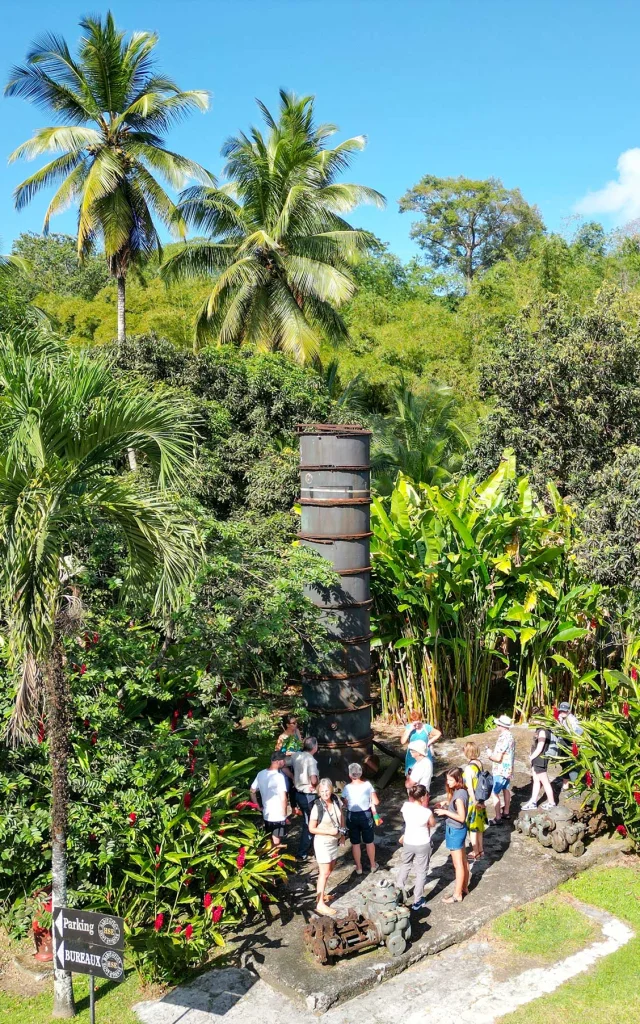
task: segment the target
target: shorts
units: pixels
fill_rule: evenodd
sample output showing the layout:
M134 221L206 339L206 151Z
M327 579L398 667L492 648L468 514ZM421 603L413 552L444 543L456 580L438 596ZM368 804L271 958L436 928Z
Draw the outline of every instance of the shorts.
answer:
M540 756L535 758L534 758L531 764L533 771L538 774L547 773L549 758L544 756Z
M347 820L351 845L370 844L374 842L374 826L373 817L371 811L354 810L348 813Z
M498 775L494 775L493 794L497 795L509 788L510 784L510 779Z
M274 822L263 819L263 826L266 832L270 834L273 837L282 838L286 835L287 825L286 820Z
M452 826L447 822L446 826L445 841L445 845L448 850L457 850L464 849L466 843L467 833L467 829L466 825L462 827L456 828Z

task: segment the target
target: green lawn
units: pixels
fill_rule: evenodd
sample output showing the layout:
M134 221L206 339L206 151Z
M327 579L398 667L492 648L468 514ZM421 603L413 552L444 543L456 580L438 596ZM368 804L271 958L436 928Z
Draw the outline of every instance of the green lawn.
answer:
M592 942L597 932L592 922L556 893L511 911L496 920L492 928L493 934L519 954L552 963L577 951Z
M96 984L96 1024L140 1024L131 1008L134 1004L151 996L145 994L135 973L131 973L122 984L116 985L98 980ZM0 991L0 1021L15 1024L51 1024L52 994L49 990L34 998L23 998ZM74 990L78 1015L73 1019L80 1024L89 1024L89 996L88 979L79 975L74 975Z
M640 1020L640 868L629 866L595 868L583 873L560 889L585 902L609 911L630 925L636 934L634 938L616 953L602 959L591 971L564 984L555 992L539 999L500 1019L500 1024L539 1024L544 1021L560 1024L637 1024Z

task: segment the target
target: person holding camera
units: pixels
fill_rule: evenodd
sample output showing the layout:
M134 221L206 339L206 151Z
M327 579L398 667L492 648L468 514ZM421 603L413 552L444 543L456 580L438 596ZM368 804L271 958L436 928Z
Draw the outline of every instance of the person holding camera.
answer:
M318 868L316 912L324 916L336 916L336 911L328 906L325 891L329 877L335 866L337 858L339 846L344 844L347 831L344 822L344 805L334 793L333 783L327 778L322 778L318 784L317 791L317 798L310 813L308 830L314 837L314 850Z
M362 779L362 766L354 762L348 767L350 782L343 789L342 794L347 806L347 822L355 866L356 875L362 875L362 857L361 844L365 844L371 872L376 871L378 866L375 861L374 828L374 813L379 801L378 797L371 783Z

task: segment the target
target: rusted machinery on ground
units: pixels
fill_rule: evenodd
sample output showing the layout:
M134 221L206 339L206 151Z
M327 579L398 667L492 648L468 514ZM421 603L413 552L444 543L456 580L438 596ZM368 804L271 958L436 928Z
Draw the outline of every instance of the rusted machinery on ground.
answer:
M543 847L551 848L558 853L570 852L574 856L579 857L586 851L583 839L587 828L586 822L578 820L575 810L565 805L561 805L547 810L529 810L521 811L515 825L517 831L538 841Z
M334 959L369 948L384 945L394 957L404 952L411 934L410 909L401 904L402 893L390 881L382 880L363 888L359 893L357 905L349 909L348 914L333 918L314 916L304 930L305 944L321 964L328 964Z
M370 678L371 663L370 646L370 572L370 431L351 425L310 424L300 426L301 522L300 542L331 562L340 579L335 586L310 586L304 589L307 596L321 610L330 640L335 640L335 648L328 657L322 658L311 648L307 649L308 666L303 679L303 695L310 712L308 732L318 737L320 770L337 781L347 780L347 765L354 760L365 763L372 753Z

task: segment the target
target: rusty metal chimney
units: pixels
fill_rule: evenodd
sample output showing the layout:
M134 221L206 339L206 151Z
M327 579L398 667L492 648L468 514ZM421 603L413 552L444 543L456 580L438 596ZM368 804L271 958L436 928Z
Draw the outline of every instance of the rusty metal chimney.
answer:
M370 578L370 431L358 426L313 424L299 426L302 518L301 543L329 560L340 577L340 584L334 587L312 586L305 588L306 595L315 605L325 610L328 635L337 642L328 663L320 663L317 653L309 649L309 667L303 678L303 695L310 712L309 733L318 736L320 768L336 781L347 778L346 767L351 760L363 761L372 750L370 683L370 609L371 605Z

